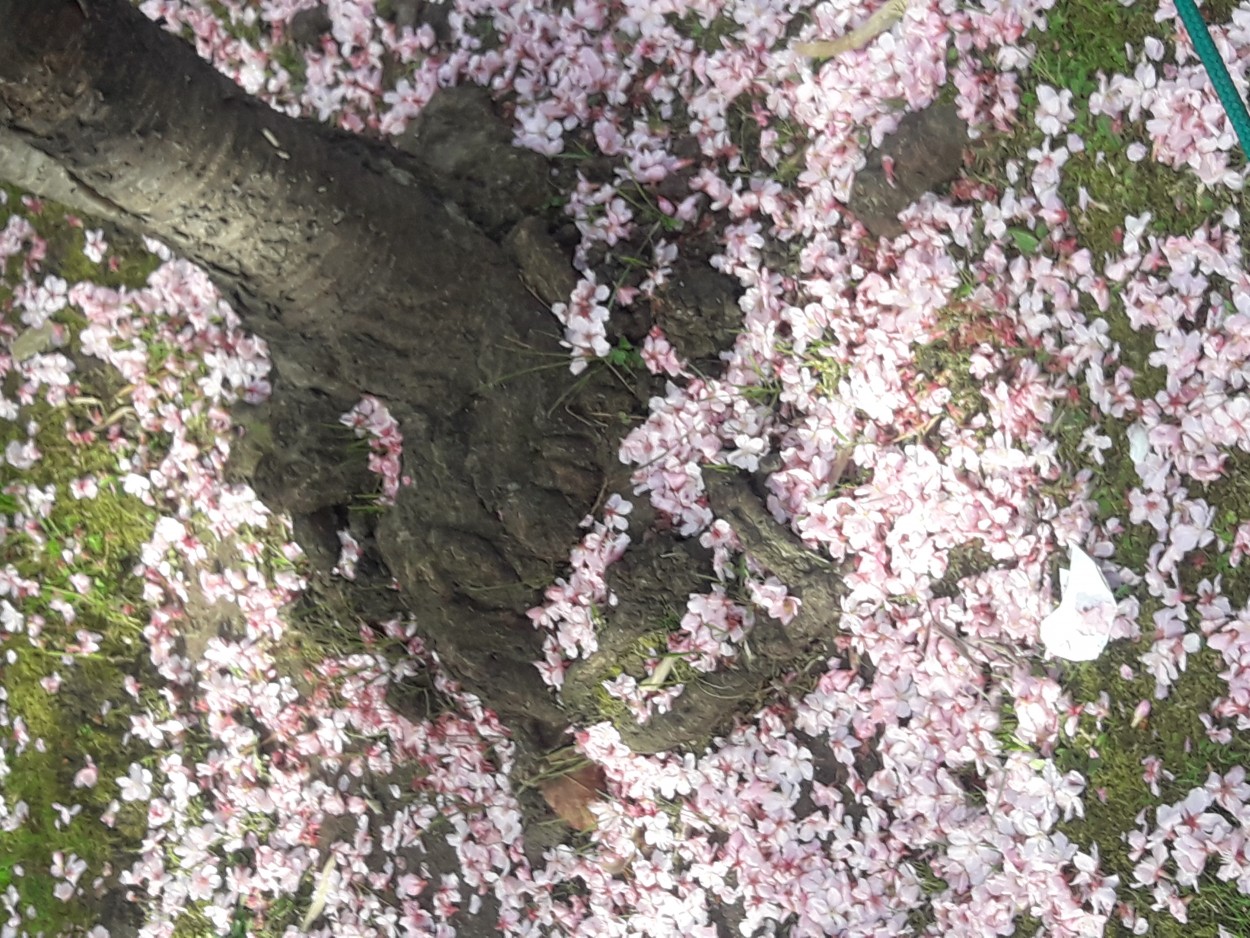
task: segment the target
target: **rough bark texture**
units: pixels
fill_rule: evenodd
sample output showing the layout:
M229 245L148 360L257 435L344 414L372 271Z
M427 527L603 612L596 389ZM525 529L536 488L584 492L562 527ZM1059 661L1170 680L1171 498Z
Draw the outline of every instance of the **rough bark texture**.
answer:
M573 274L535 216L547 196L543 161L515 150L489 120L489 102L475 90L438 97L404 142L406 152L281 115L257 102L122 0L0 0L0 175L165 242L210 270L252 330L268 340L276 369L274 398L251 415L244 471L270 506L293 513L296 532L315 565L333 564L336 529L348 523L369 550L356 603L362 616L410 611L449 669L531 743L553 745L570 718L538 678L539 639L524 614L566 561L580 519L626 482L614 454L619 435L648 393L645 375L634 388L600 368L572 389L547 303L568 294ZM747 548L788 580L804 598L804 615L788 627L764 627L757 637L754 662L687 690L673 712L643 728L622 726L638 749L654 750L708 739L796 656L826 651L836 616L831 574L775 526L745 480L724 479L712 486L713 504L736 524ZM618 575L622 604L604 638L604 650L569 677L569 710L581 714L615 652L706 582L707 564L689 545L651 541ZM392 510L376 517L349 510L374 483L336 420L363 392L384 398L404 429L405 469L414 477Z

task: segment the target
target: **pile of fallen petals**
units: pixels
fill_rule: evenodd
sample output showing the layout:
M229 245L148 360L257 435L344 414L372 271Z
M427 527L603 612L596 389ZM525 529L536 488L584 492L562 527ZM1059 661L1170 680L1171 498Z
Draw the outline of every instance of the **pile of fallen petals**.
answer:
M151 447L119 444L118 483L162 512L137 571L153 611L143 635L163 683L132 730L156 755L115 780L81 766L80 784L116 786L117 803L146 803L149 833L120 881L145 911L144 938L164 938L189 913L227 936L245 909L254 932L276 921L284 935L444 935L488 909L505 935L718 935L718 922L744 934L1008 936L1026 914L1049 936L1100 936L1110 916L1142 934L1154 915L1180 918L1208 858L1220 857L1219 877L1250 893L1250 790L1240 769L1219 775L1125 833L1138 865L1133 883L1109 876L1055 826L1094 808L1083 778L1052 759L1079 720L1098 721L1101 704L1070 701L1039 647L1038 625L1053 606L1051 555L1082 545L1122 591L1111 638L1140 640L1140 666L1165 698L1190 654L1207 643L1225 658L1227 689L1206 719L1213 741L1250 726L1250 629L1214 579L1195 598L1180 591L1178 571L1194 550L1250 551L1250 518L1226 544L1195 485L1220 479L1234 450L1250 450L1250 296L1234 210L1188 233L1149 234L1147 217L1125 217L1119 254L1100 258L1078 244L1060 188L1065 162L1080 150L1069 92L1043 85L1034 112L1021 111L1020 77L1050 3L913 0L899 25L862 48L819 63L793 52L792 42L843 34L872 12L858 3L786 0L455 3L442 25L395 26L368 0L328 0L328 30L290 62L292 24L308 0L143 0L144 13L194 40L201 55L274 107L364 133L398 135L440 87L474 82L513 102L517 144L551 156L589 147L619 167L611 182L580 180L568 204L581 235L578 289L556 308L575 373L611 351L612 311L643 302L669 278L684 226L714 217L722 237L712 265L742 285L742 324L719 377L698 375L655 330L641 356L666 387L620 447L636 487L611 499L531 618L548 636L541 671L557 693L569 662L594 651L596 610L610 601L603 573L626 550L630 499L647 498L678 530L714 549L722 583L691 599L667 649L701 671L732 666L760 616L792 617L798 600L764 570L736 562L738 543L704 498L703 468L721 463L753 470L770 457L769 509L815 551L845 566L841 650L797 695L782 696L703 753L634 754L608 723L575 728L576 745L607 777L586 844L526 854L506 729L440 670L412 622L381 622L361 633L368 652L325 658L296 680L276 664L299 575L261 544L284 529L248 489L225 482L230 400L267 395L265 344L247 335L201 271L167 255L145 289L121 292L43 275L38 230L15 215L0 234L0 259L22 259L9 317L14 330L40 328L68 304L87 318L76 348L121 370ZM896 239L872 239L844 207L865 154L946 87L976 134L1033 121L1046 137L1000 189L919 200ZM1158 161L1236 191L1246 176L1229 161L1236 141L1169 3L1160 2L1158 38L1132 51L1133 74L1102 76L1090 110L1144 128L1131 159ZM2 406L10 421L39 396L57 404L75 381L70 358L49 351L3 362L20 390ZM1152 333L1166 390L1142 400L1103 319L1114 294L1138 331ZM1127 518L1093 522L1092 469L1133 437L1137 475ZM398 427L371 398L343 419L370 440L388 498L400 482ZM415 721L391 707L386 688L422 672L451 705L435 718ZM189 604L234 603L239 627L183 654ZM667 706L681 688L637 674L608 688L642 721ZM645 245L647 270L617 288L590 261L622 241ZM1078 444L1086 468L1066 464L1053 432L1057 414L1080 401L1095 416ZM1124 524L1152 526L1158 542L1143 570L1108 563ZM1239 80L1250 56L1250 14L1240 11L1214 37ZM4 578L4 634L36 636L19 600L40 586ZM68 902L102 873L62 855L47 874ZM20 492L29 520L47 498L91 498L101 480L83 478L71 492ZM929 374L921 351L940 342L963 362L963 373ZM938 590L959 551L986 556L985 569ZM1044 230L1045 251L1021 252L1010 232ZM757 162L748 163L736 125L758 124ZM185 428L207 418L218 442L200 447ZM5 934L21 934L22 911L8 890ZM18 470L41 456L18 442L4 456ZM217 543L234 545L219 573L204 561ZM21 825L21 806L0 802L0 824ZM20 717L0 708L9 736L23 746ZM952 326L954 308L975 311L976 329ZM355 546L345 531L340 571L350 575ZM678 138L693 138L698 156L675 155ZM659 184L687 170L683 192ZM87 239L102 264L108 245Z

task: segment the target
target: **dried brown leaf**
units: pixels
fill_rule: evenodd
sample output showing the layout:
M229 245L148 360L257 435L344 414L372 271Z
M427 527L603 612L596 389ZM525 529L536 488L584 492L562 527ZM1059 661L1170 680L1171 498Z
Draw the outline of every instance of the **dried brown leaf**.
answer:
M582 831L593 831L597 825L594 814L589 809L590 805L600 800L606 789L606 780L602 770L598 765L589 764L567 774L542 782L539 789L547 803L558 816L573 828Z

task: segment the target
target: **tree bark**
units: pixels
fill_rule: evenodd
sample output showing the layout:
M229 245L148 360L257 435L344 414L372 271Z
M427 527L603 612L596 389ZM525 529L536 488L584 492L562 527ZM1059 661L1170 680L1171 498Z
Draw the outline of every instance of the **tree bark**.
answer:
M400 598L451 672L516 730L541 746L555 743L570 719L537 675L540 641L524 614L565 563L580 520L628 478L614 456L617 440L646 394L645 377L631 390L605 369L592 369L572 394L555 321L523 284L519 264L457 207L478 184L465 178L465 162L437 154L423 161L390 147L280 114L252 98L124 0L0 0L0 175L159 240L209 269L250 329L268 341L276 370L274 398L255 415L253 484L272 508L290 511L309 556L334 555L328 544L370 482L361 457L349 457L337 419L363 392L383 397L403 428L405 470L414 478L391 509L360 532L381 560L361 591L360 607L380 616ZM796 632L768 637L751 667L688 690L671 716L627 734L637 748L653 750L707 738L734 713L725 696L751 698L795 655L827 647L833 595L813 578L807 595L813 612ZM704 587L697 547L669 546L692 560L671 565L665 592L675 602ZM500 193L489 193L467 212L499 237L527 206L499 215ZM655 597L623 602L623 633L655 630ZM606 659L603 654L571 675L570 699L590 700ZM739 489L721 487L723 507L756 525L766 514ZM761 529L743 540L759 555L795 556L795 545ZM520 161L504 137L497 161ZM648 591L647 575L631 586L626 573L621 590ZM394 575L400 596L385 589Z
M611 454L611 420L626 403L602 381L565 409L562 368L542 368L565 360L551 315L525 290L513 259L441 198L431 172L401 151L279 114L244 92L123 0L2 0L0 15L0 111L6 167L22 181L131 229L155 236L210 270L252 330L268 341L275 366L275 398L260 417L272 442L256 469L258 487L271 504L306 519L343 512L369 480L350 460L336 418L366 392L386 400L405 433L405 469L414 479L376 530L376 543L409 608L453 672L507 718L531 723L542 738L557 732L564 719L531 663L540 658L539 641L523 612L566 557L577 522L595 506Z

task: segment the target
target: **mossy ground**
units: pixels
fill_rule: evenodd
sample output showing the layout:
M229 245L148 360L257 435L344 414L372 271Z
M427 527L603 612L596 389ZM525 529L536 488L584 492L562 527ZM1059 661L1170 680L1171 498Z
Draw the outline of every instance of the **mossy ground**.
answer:
M8 732L4 733L8 773L0 783L0 791L10 812L24 802L31 818L13 831L0 831L0 888L15 887L27 912L30 932L60 933L74 925L96 925L99 914L91 901L63 903L52 895L56 882L49 874L55 850L88 861L87 884L109 867L116 873L138 846L148 824L142 807L125 806L111 829L98 822L118 793L115 778L125 775L131 762L152 758L150 748L130 738L130 717L155 701L125 695L122 682L128 675L145 687L156 685L141 632L147 616L140 582L130 574L157 518L155 511L121 488L117 458L101 425L123 426L128 420L125 382L109 367L85 368L76 372L78 386L66 405L52 406L41 399L23 408L17 422L0 421L0 447L30 438L43 456L28 470L0 464L0 511L12 526L0 542L0 562L14 574L35 584L38 592L24 599L9 598L28 624L43 620L37 635L15 634L0 642L0 676L10 725L20 717L32 742L19 755ZM155 266L155 259L141 251L108 270L82 255L83 233L60 208L46 204L37 215L24 208L16 191L9 188L8 210L27 214L47 243L46 271L72 282L89 276L109 286L140 286ZM29 531L18 526L17 513L31 515L27 489L56 492L47 517L33 517ZM101 479L97 498L72 497L70 483L85 476ZM73 778L90 760L98 767L100 782L93 787L74 789ZM20 276L20 259L10 258L0 299L4 304ZM82 630L99 636L97 650L76 653ZM94 441L71 442L67 429L97 433ZM71 623L50 602L66 602L76 614ZM75 332L82 322L72 313L57 318ZM51 674L60 676L60 689L53 694L44 685ZM77 804L82 812L67 821L63 811ZM72 580L71 575L87 575L90 586ZM5 318L18 332L24 328L9 315Z
M1214 858L1189 901L1186 925L1162 911L1150 911L1151 894L1132 890L1134 868L1124 834L1154 823L1156 806L1178 802L1213 773L1250 762L1250 739L1237 732L1227 746L1210 742L1200 718L1227 689L1220 656L1208 648L1194 654L1165 699L1155 700L1155 681L1138 660L1154 635L1153 613L1159 608L1142 590L1139 623L1144 637L1137 642L1114 642L1096 662L1062 665L1060 682L1075 704L1097 701L1105 692L1111 709L1097 730L1092 717L1083 717L1078 734L1055 754L1062 769L1078 769L1086 778L1085 817L1061 824L1059 829L1086 851L1097 845L1103 871L1120 875L1120 898L1132 901L1151 921L1149 935L1215 938L1221 925L1237 935L1250 932L1250 898L1216 877ZM1057 5L1048 13L1049 29L1031 35L1038 53L1022 84L1022 114L1032 114L1039 84L1072 90L1075 119L1068 129L1083 139L1085 151L1072 154L1063 168L1060 195L1069 208L1080 246L1090 249L1096 264L1119 253L1125 215L1151 215L1147 234L1189 234L1232 207L1248 218L1243 194L1201 186L1191 173L1175 171L1148 158L1135 163L1128 158L1129 143L1148 139L1142 122L1118 122L1089 112L1089 95L1098 90L1098 73L1132 72L1124 46L1140 51L1146 36L1167 37L1170 24L1155 23L1153 6L1082 1ZM1129 524L1128 490L1140 484L1125 437L1129 422L1102 415L1083 392L1059 409L1050 435L1058 441L1060 461L1071 471L1092 470L1091 493L1098 523L1120 518L1125 530L1114 538L1114 563L1135 571L1145 571L1158 536L1150 526ZM1164 387L1164 372L1146 361L1155 348L1153 331L1133 328L1114 290L1108 311L1100 312L1088 304L1085 314L1105 321L1110 339L1120 347L1120 362L1134 370L1133 393L1149 399ZM1190 489L1215 507L1218 533L1227 545L1237 525L1250 518L1250 493L1243 454L1235 454L1220 481ZM1230 567L1226 554L1213 545L1188 557L1180 572L1181 589L1192 595L1202 580L1220 576L1220 590L1239 607L1250 598L1250 566ZM973 173L994 184L1008 184L1002 169L1012 160L1029 172L1029 151L1042 145L1043 133L1029 121L991 142L977 157ZM1102 466L1094 465L1078 444L1090 425L1113 441ZM1159 758L1166 772L1156 796L1143 777L1147 757ZM1203 11L1209 22L1227 21L1234 4L1204 4ZM1152 712L1143 724L1132 726L1133 712L1141 700L1151 700ZM1016 936L1034 935L1038 923L1018 918ZM1041 231L1036 241L1016 247L1052 251ZM1113 915L1107 936L1130 934ZM1165 41L1165 63L1172 57L1172 43ZM1089 208L1077 209L1082 189Z
M26 625L0 631L0 797L10 816L24 804L30 819L8 831L0 824L0 890L16 889L28 934L77 934L102 922L123 928L122 917L140 915L140 908L121 900L116 877L134 861L148 828L147 804L115 803L112 827L99 822L119 795L118 781L135 762L153 769L159 754L131 733L133 715L168 715L168 701L156 691L165 684L151 663L143 631L151 612L135 569L156 522L171 506L151 505L124 490L122 461L141 449L158 461L169 443L168 435L143 430L131 405L132 386L112 367L78 352L77 334L88 324L81 312L69 305L52 317L66 332L60 349L42 337L32 352L61 352L74 363L66 402L53 405L40 396L22 406L16 420L0 420L0 453L12 441L33 443L41 457L23 470L0 458L0 510L5 526L0 542L0 566L8 579L32 583L31 595L4 592ZM5 186L6 204L0 207L0 227L13 213L27 218L47 247L33 280L56 275L70 283L87 280L113 288L141 288L161 262L132 237L106 230L111 256L99 264L84 255L84 224L55 203L23 201L21 192ZM328 629L322 615L294 625L283 671L295 675L332 653L361 651L356 629ZM83 896L64 902L53 894L59 881L51 875L56 852L86 861ZM23 274L23 257L10 257L0 280L0 308L9 336L28 332L10 303ZM280 550L286 533L276 525L253 533L260 543L258 566L269 576L293 567ZM187 438L207 449L214 436L209 418L202 412L187 418ZM145 335L153 374L182 352ZM194 730L188 734L184 757L195 760L215 744ZM179 924L180 936L213 933L194 911ZM97 766L98 783L75 788L74 776L90 762ZM75 498L72 482L93 478L99 491L94 497ZM30 491L55 495L45 513L35 511ZM18 395L16 375L9 375L3 388L8 399ZM79 652L86 632L96 636L97 648ZM30 743L19 747L15 725L19 720ZM222 544L213 561L229 562L231 550ZM138 690L132 696L123 689L129 679Z

